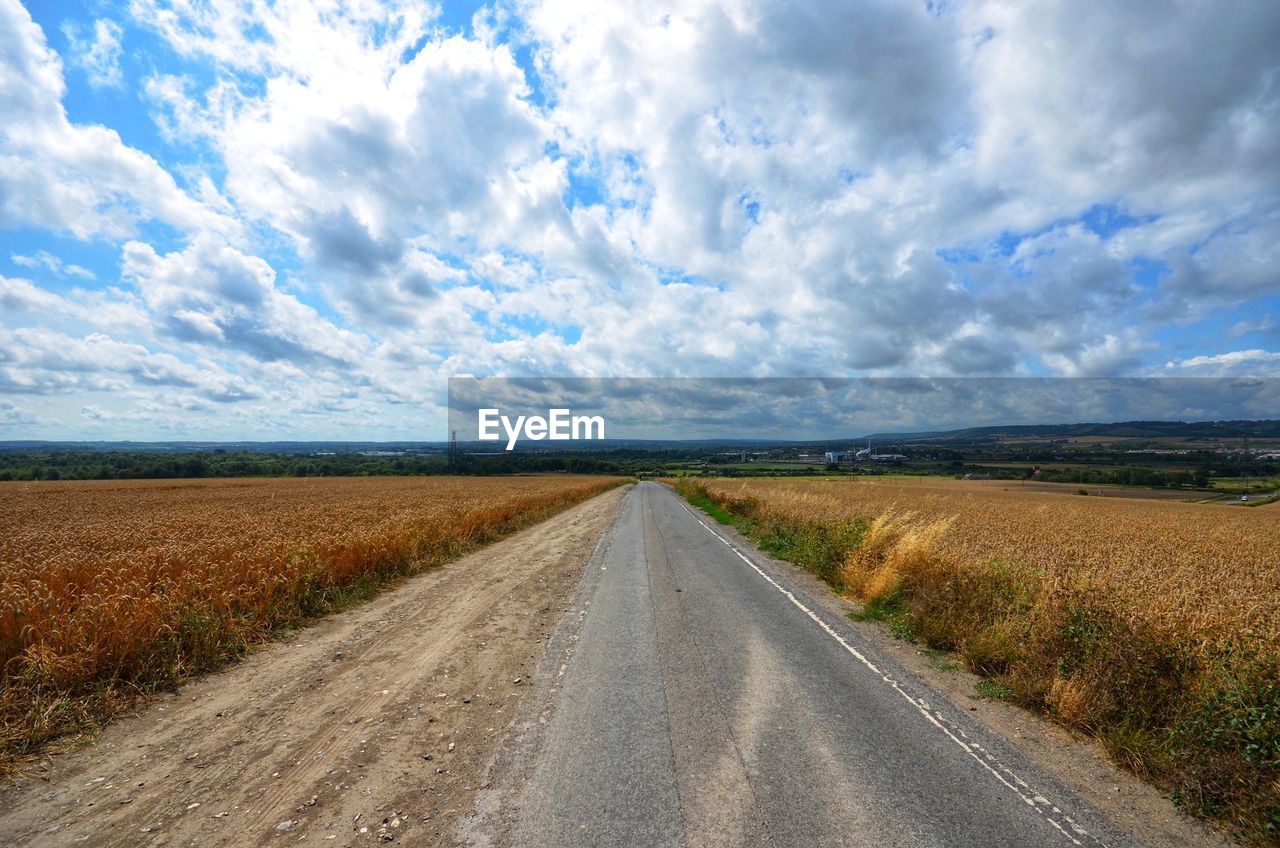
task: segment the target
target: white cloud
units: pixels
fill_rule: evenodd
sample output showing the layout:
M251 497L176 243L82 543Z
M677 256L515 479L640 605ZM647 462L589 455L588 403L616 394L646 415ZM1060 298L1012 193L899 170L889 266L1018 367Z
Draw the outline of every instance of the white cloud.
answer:
M123 87L123 74L120 64L122 49L121 41L122 31L120 25L111 20L99 19L94 21L92 38L82 38L78 27L69 22L64 25L64 31L70 43L74 63L84 70L91 85L95 87Z
M1102 198L1128 195L1138 206L1157 209L1215 197L1274 191L1280 179L1280 136L1273 131L1280 112L1280 64L1274 46L1280 30L1280 5L1262 0L1236 3L1227 11L1212 4L1030 4L993 1L960 5L960 14L973 42L975 111L982 116L975 140L980 173L1003 188L1032 195L1047 212L1059 201L1083 206Z
M1060 375L1068 377L1104 377L1132 373L1140 366L1142 354L1153 350L1154 346L1142 340L1136 331L1128 330L1115 335L1109 334L1098 342L1064 345L1064 352L1047 353L1043 356L1047 364L1056 369Z
M1273 315L1267 314L1255 319L1237 322L1229 328L1227 334L1229 338L1233 340L1252 333L1269 334L1280 334L1280 324Z
M40 417L29 412L25 409L7 400L0 400L0 429L14 430L25 435L30 433L35 428L44 423Z
M502 229L503 203L514 195L536 202L541 191L538 163L548 133L535 111L522 100L524 80L506 47L490 49L474 41L455 38L429 43L406 65L344 69L340 76L306 77L289 73L274 78L262 99L249 101L217 134L228 169L227 188L243 209L294 236L302 252L322 267L363 276L398 266L412 237L437 246L448 245L456 235L486 239L486 229Z
M194 390L209 399L224 402L252 399L258 394L245 380L207 362L195 366L165 352L154 352L139 344L119 341L98 332L79 338L43 328L20 328L12 331L0 329L0 389L11 392L38 394L63 393L76 390L105 391L119 390L131 384L146 388L171 387Z
M0 0L0 113L6 116L0 128L0 227L35 226L84 238L100 235L122 238L133 233L139 220L155 219L185 230L234 231L236 225L199 204L179 188L171 175L148 155L125 145L113 129L70 123L61 102L65 89L60 58L45 43L44 35L18 0Z
M0 276L0 305L7 311L46 310L59 310L64 303L63 299L34 285L31 281Z
M137 288L160 330L180 342L242 352L257 360L355 362L363 352L363 339L322 319L314 309L276 288L276 272L261 258L243 253L214 235L199 235L183 250L161 255L145 243L130 241L123 246L122 277Z
M65 263L59 258L46 251L42 250L31 256L16 254L11 255L11 260L20 266L32 269L45 269L57 276L68 276L91 280L95 278L94 272L82 266L70 263Z
M1254 376L1280 376L1280 351L1270 351L1259 349L1248 349L1213 355L1202 355L1180 360L1172 360L1166 363L1166 369L1192 372L1198 376L1229 376L1243 374Z
M384 64L400 56L428 33L439 8L414 0L384 0L375 4L358 0L331 0L325 3L269 2L262 0L239 0L235 2L193 3L182 0L130 0L130 14L139 25L155 29L176 53L184 57L208 60L220 68L257 72L286 67L313 78L339 74L352 63L371 57Z
M4 323L16 324L24 319L38 323L46 322L63 325L70 321L99 330L128 332L145 331L151 324L141 307L118 291L91 291L75 288L63 295L55 294L25 279L9 278L0 275L0 306L4 307Z

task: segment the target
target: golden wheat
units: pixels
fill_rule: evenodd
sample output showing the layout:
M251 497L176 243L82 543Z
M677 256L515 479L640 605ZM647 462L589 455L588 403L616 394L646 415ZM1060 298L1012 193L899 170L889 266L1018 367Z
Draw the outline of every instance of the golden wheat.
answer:
M70 726L97 721L152 684L218 665L279 627L340 605L353 584L368 592L377 581L431 565L617 484L618 478L555 476L502 478L364 478L0 483L0 761L33 748Z
M804 522L838 522L856 518L873 521L870 541L874 544L876 522L914 527L914 533L929 532L931 554L954 562L975 564L997 561L1028 566L1042 573L1049 582L1104 590L1135 614L1189 633L1230 633L1246 631L1274 640L1280 639L1280 516L1270 511L1202 504L1030 492L978 490L944 480L923 484L746 480L713 480L706 487L714 497L755 500L769 515Z

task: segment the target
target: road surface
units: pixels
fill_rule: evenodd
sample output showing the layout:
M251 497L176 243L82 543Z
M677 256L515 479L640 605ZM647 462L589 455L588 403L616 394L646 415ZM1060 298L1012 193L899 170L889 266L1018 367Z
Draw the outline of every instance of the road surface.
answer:
M514 845L528 846L981 846L1123 845L1132 843L1017 754L903 672L792 582L794 574L747 550L662 485L642 482L624 501L618 521L596 555L581 603L585 614L561 665L545 723L528 754L528 775L508 802Z

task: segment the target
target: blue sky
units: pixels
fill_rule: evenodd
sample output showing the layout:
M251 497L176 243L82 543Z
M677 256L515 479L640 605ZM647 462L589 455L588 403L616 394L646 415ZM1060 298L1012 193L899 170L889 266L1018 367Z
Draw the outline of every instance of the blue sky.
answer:
M559 0L431 5L419 3L174 2L0 3L0 438L440 439L448 376L1276 376L1280 369L1280 6L1242 1L1226 16L1207 5L951 2L584 4Z

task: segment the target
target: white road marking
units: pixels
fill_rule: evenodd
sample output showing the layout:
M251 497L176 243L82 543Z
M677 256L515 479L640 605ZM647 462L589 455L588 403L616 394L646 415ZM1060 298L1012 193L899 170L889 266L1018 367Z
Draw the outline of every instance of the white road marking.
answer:
M760 568L734 545L714 529L680 499L679 505L703 527L804 613L843 648L917 709L924 718L943 733L1001 783L1017 794L1022 800L1075 845L1084 844L1041 807L1046 806L1077 834L1099 845L1105 845L1098 838L1090 834L1053 804L1032 789L1025 781L978 744L963 741L967 734L938 711L931 709L926 701L916 699L903 690L897 681L885 673L786 588L782 586Z

